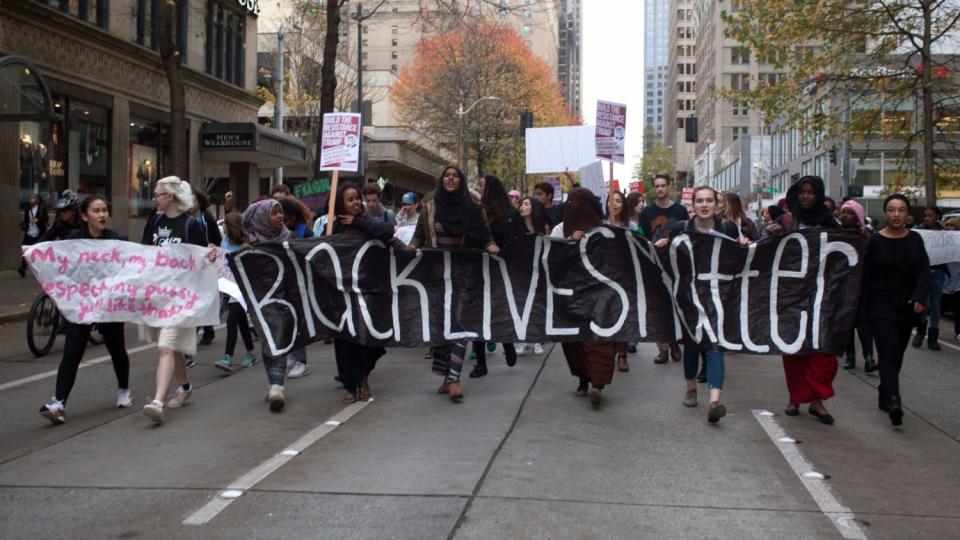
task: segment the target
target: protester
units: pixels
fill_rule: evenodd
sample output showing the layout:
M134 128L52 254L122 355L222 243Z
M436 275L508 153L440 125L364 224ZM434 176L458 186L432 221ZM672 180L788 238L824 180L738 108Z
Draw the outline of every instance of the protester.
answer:
M876 340L880 379L878 407L887 412L894 427L902 424L903 412L899 381L899 375L912 330L915 326L930 292L931 275L928 256L921 235L906 229L906 218L909 214L910 206L908 199L900 194L892 194L885 199L883 209L886 226L870 238L864 257L864 272L861 295L862 308L866 314Z
M643 194L636 192L632 192L627 195L625 204L626 208L628 222L633 222L634 226L632 230L640 234L644 234L642 227L640 225L640 217L645 205L645 198Z
M247 352L240 364L240 368L247 368L257 363L249 322L245 311L239 301L231 297L228 301L226 327L227 333L224 356L214 364L216 368L229 372L233 372L233 359L238 331L242 339ZM243 231L241 213L231 212L226 215L224 219L225 234L222 240L221 249L227 253L232 253L249 244Z
M614 227L624 228L631 231L637 229L637 224L629 219L630 211L622 193L618 191L612 191L608 194L605 209L605 218L604 223ZM624 342L614 342L617 365L617 369L622 372L629 372L629 365L627 357L629 343Z
M401 208L397 213L395 217L396 227L415 226L419 218L420 213L416 193L412 192L406 192L401 198L400 204Z
M170 244L189 244L207 246L204 227L187 212L196 204L190 184L172 175L157 181L153 197L157 210L148 220L144 229L141 244L163 246ZM164 403L172 376L179 385L174 395L165 405L169 408L180 408L192 396L192 388L187 375L185 355L196 355L197 331L192 327L164 327L153 331L159 350L155 395L152 401L144 406L143 413L157 424L164 422Z
M279 199L284 218L284 225L290 233L290 239L313 238L313 230L308 223L311 218L309 209L297 199L291 196L287 196ZM304 377L311 374L305 348L299 347L292 351L291 356L293 361L289 366L287 377L292 379Z
M321 208L320 213L316 217L313 227L313 237L320 237L326 235L329 205L333 198L331 195L328 195Z
M941 300L944 282L947 276L948 268L947 264L931 265L930 270L931 276L929 298L924 300L927 312L921 315L917 328L916 334L912 342L913 347L920 347L927 336L929 350L940 351L941 347L939 343L939 326L941 311ZM915 229L930 230L943 230L940 220L942 219L942 211L936 206L925 208L923 222Z
M24 233L22 242L22 246L28 246L33 245L39 242L41 237L47 229L49 219L44 198L39 194L35 193L30 195L28 202L28 207L24 212L24 216L21 227ZM25 258L21 258L21 264L18 269L19 275L23 278L26 273L27 263Z
M390 225L395 227L396 225L394 214L392 211L384 207L382 203L382 193L380 187L374 183L368 183L362 187L363 198L366 207L366 211L372 218L381 219Z
M499 249L493 240L482 206L469 192L465 176L457 167L447 166L438 180L432 199L426 200L410 245L411 249L418 249L422 247L447 249L454 248L480 248L494 254L499 253ZM434 371L445 378L438 390L438 394L448 394L453 401L460 401L464 395L459 381L468 344L468 340L460 340L447 347L434 348Z
M508 196L514 206L517 207L521 198L521 193L514 189L509 191Z
M949 309L953 314L954 325L953 332L953 338L955 342L960 342L960 262L952 262L947 265L947 271L943 289L945 309ZM955 231L960 230L960 218L949 218L944 225L944 230Z
M708 345L689 344L684 346L683 359L684 375L687 387L683 403L687 407L697 407L697 376L701 355L705 353L706 361L705 369L709 390L708 422L716 424L726 413L726 408L720 401L725 375L725 356L723 351ZM732 222L724 220L716 214L717 205L720 195L712 187L700 186L694 190L693 201L695 212L694 219L678 223L671 229L670 238L662 238L654 244L660 249L668 246L671 238L684 233L688 234L696 232L722 235L736 240L742 245L750 244L750 240L742 234L740 229Z
M550 227L547 222L546 214L546 210L540 201L527 195L518 201L518 210L520 217L523 221L526 234L550 234ZM544 351L542 343L517 343L515 346L516 355L520 356L526 353L528 345L532 345L532 350L534 354L539 355L544 353Z
M726 202L723 218L737 227L738 234L738 238L746 238L750 243L759 239L759 232L756 225L753 220L749 218L743 208L741 199L739 195L733 192L729 192L722 195Z
M612 382L614 368L615 344L607 341L582 341L580 342L563 342L562 347L567 363L572 375L578 378L579 382L575 395L579 397L588 396L592 406L597 409L602 401L602 389ZM578 241L591 229L603 225L603 214L599 200L586 188L575 188L570 190L565 207L563 220L554 230L552 236Z
M478 191L481 196L481 201L493 240L499 249L503 250L512 239L526 232L525 221L521 218L520 214L507 195L505 187L498 177L491 175L487 175L482 177L478 183ZM477 347L480 342L474 342L477 363L469 376L475 378L485 376L487 372L485 353L482 346ZM515 366L517 359L517 351L512 343L503 343L504 352L507 365L511 367Z
M284 214L281 203L273 198L252 203L243 213L241 222L244 233L252 246L268 243L281 243L288 240L291 234L284 222ZM262 354L269 385L265 400L269 402L270 411L279 412L285 407L284 387L287 359L283 354L275 357L264 348ZM296 349L293 354L296 355Z
M877 364L873 357L873 337L869 326L866 322L865 313L858 313L855 327L851 330L846 350L845 359L843 365L843 369L854 369L856 364L855 334L859 335L864 361L864 371L869 373L877 370ZM859 203L851 199L843 203L837 214L842 228L859 231L864 241L864 246L868 243L870 236L864 225L865 210Z
M719 218L724 219L726 212L726 193L721 191L717 191L717 203L715 209L715 215ZM692 205L691 209L693 213L691 218L695 217L696 213L695 205Z
M78 324L63 320L66 335L63 354L57 373L55 395L39 409L40 414L55 424L62 424L66 422L65 404L74 385L81 360L82 360L92 328L92 324ZM129 360L124 339L124 325L121 321L114 323L98 323L98 327L111 358L118 385L116 407L127 408L134 404L129 387ZM67 239L120 240L120 235L107 227L109 212L107 200L102 195L90 195L80 205L80 213L84 226L72 232Z
M831 214L835 216L837 212L837 206L835 200L828 196L824 196L824 204L830 212Z
M48 228L41 236L39 242L43 242L66 239L73 232L81 228L83 224L79 214L79 199L73 191L68 189L63 191L55 207L55 217L53 225Z
M190 215L204 227L204 239L207 246L216 247L220 246L223 240L216 218L208 211L209 205L207 196L200 190L192 186L192 189L196 202L190 211ZM204 326L202 329L202 336L197 345L205 346L211 344L215 338L215 332L212 326ZM188 367L190 367L190 363L188 358Z
M652 181L655 195L654 204L647 205L640 214L640 221L639 225L648 240L655 241L666 236L676 223L688 220L689 214L684 206L669 198L671 178L665 174L656 174ZM661 342L657 344L659 352L654 361L658 364L664 364L668 362L668 354L675 361L681 361L681 351L678 342Z
M799 355L783 355L783 363L790 400L784 414L790 416L798 416L800 404L810 403L808 411L822 423L832 425L834 421L822 402L834 395L832 384L837 372L837 360L835 355L824 353L814 353ZM825 191L823 180L817 176L803 176L789 188L786 198L790 213L782 216L765 229L770 236L778 236L802 229L815 227L834 228L839 225L824 203Z
M554 227L563 220L564 212L564 203L554 205L554 197L555 193L554 186L548 182L542 182L534 185L534 197L545 207L548 222L551 228Z
M272 188L271 193L271 198L279 200L283 198L290 197L292 196L292 192L288 185L282 184L277 184Z

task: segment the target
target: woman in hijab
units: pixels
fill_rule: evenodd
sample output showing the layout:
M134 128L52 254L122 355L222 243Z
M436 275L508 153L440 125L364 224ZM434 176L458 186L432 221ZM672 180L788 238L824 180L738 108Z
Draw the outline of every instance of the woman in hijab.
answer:
M575 395L579 397L588 396L592 406L598 409L602 400L602 389L612 382L615 360L616 348L613 342L584 341L580 342L562 342L562 349L572 375L580 379ZM603 224L603 211L598 198L585 188L575 188L570 190L565 207L563 221L554 230L552 236L566 238L572 240L580 240L587 231Z
M477 198L469 192L465 176L461 170L453 166L447 166L438 180L434 193L425 197L423 207L410 246L414 250L422 247L447 249L458 248L486 249L492 255L500 252L492 237L483 208ZM447 394L455 402L463 398L460 377L469 340L462 340L446 346L433 349L434 371L445 378L438 390L438 394Z
M280 202L275 199L266 199L251 204L244 212L242 218L242 228L250 243L254 245L269 243L281 243L290 239L292 235L285 225L283 209ZM274 357L264 348L262 355L269 383L268 393L265 400L269 402L270 411L280 412L285 407L284 385L287 360L286 356ZM293 351L292 356L296 357L301 354L305 355L305 350L301 348Z
M784 413L789 416L798 416L800 404L810 403L808 412L823 424L832 425L834 421L822 402L834 395L832 384L838 369L837 359L835 355L826 353L813 353L798 355L783 355L784 371L790 398ZM816 227L835 228L839 226L831 211L825 204L825 190L823 180L816 176L804 176L789 188L786 198L790 213L782 216L766 230L772 236L778 236L803 229Z
M394 233L394 226L383 219L371 217L365 210L364 200L360 190L355 184L348 182L339 186L334 206L336 218L333 227L333 234L357 238L358 243L373 239L379 240L388 245ZM381 347L361 345L336 337L333 341L339 379L347 391L342 401L345 405L360 400L369 400L371 395L368 379L378 360L387 352Z

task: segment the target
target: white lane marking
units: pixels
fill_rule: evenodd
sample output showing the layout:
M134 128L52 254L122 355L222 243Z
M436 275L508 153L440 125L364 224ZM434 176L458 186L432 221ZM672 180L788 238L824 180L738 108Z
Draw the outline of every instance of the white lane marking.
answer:
M845 539L866 540L866 535L857 522L851 510L843 506L833 495L824 478L815 478L823 474L812 475L808 474L816 471L802 454L797 443L777 442L787 436L783 429L779 427L772 416L764 415L762 410L752 410L753 414L817 504L823 514L831 520L835 527Z
M182 523L186 525L203 525L209 522L240 496L236 492L243 494L319 440L336 429L368 405L372 401L358 401L348 406L325 422L306 433L294 442L286 446L284 450L272 456L262 463L244 474L222 490L205 505L188 516ZM229 499L223 495L229 492L233 495Z
M0 384L0 391L20 386L51 377L56 376L59 370L52 370L26 377L5 383ZM82 369L88 367L105 362L111 358L109 354L81 362L78 369ZM156 347L156 343L150 343L127 350L128 355L136 353ZM214 327L216 329L222 329L225 325L222 324Z

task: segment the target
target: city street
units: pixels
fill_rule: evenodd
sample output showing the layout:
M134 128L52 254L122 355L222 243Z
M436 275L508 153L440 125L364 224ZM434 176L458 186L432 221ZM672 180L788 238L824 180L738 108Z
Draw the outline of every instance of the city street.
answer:
M224 332L200 353L190 373L196 390L184 409L167 411L167 423L157 428L138 410L153 387L156 353L128 330L135 409L114 409L115 380L103 346L89 348L86 358L98 363L82 369L67 408L68 424L54 427L36 412L52 392L63 339L48 356L37 360L27 351L22 321L0 326L0 537L7 538L737 538L947 538L960 536L960 405L960 350L951 342L940 353L910 348L902 376L906 415L903 427L895 429L876 407L875 376L841 370L836 381L837 397L826 403L838 423L826 427L805 413L795 418L783 416L786 394L780 358L729 355L724 400L730 413L716 426L706 423L706 391L702 384L698 409L684 408L680 363L653 365L654 344L642 344L629 373L617 373L599 411L572 394L577 382L569 375L560 347L547 346L547 356L522 356L516 368L505 367L501 350L487 358L491 373L483 379L464 379L465 400L459 405L436 393L439 378L431 374L422 349L391 349L370 378L375 400L344 406L336 382L332 346L316 343L308 349L313 374L287 383L288 407L282 414L272 414L262 400L267 385L262 366L225 376L210 365L222 352ZM827 476L824 480L800 477L811 470Z

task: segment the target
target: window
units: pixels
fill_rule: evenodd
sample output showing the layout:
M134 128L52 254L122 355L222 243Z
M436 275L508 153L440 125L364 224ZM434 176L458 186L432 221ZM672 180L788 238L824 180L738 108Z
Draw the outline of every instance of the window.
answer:
M109 14L109 0L37 0L41 3L56 8L65 13L81 20L97 26L104 30L108 30Z
M246 23L245 14L234 7L234 3L215 1L210 1L207 5L206 66L207 73L238 86L244 86L245 76L245 31Z
M397 25L393 25L392 27L391 25L391 33L394 34L398 34L398 27ZM366 28L365 26L364 28Z
M746 65L750 63L750 52L749 48L743 47L730 47L731 55L731 63L735 65Z
M392 51L391 54L391 58L393 59L397 59L399 55L400 54L396 51Z
M158 29L159 3L163 0L136 0L133 6L135 16L131 39L141 45L158 51ZM178 2L177 7L177 46L181 53L180 57L181 63L186 59L187 36L187 23L188 7L187 2Z
M152 191L157 180L167 175L170 166L171 140L169 127L152 121L131 116L129 142L129 151L131 167L129 174L130 190L129 216L134 217L148 216L153 212Z
M736 126L731 128L732 138L733 141L737 141L741 136L748 135L748 127L744 126Z
M394 47L398 46L398 39L396 38L392 38L391 41L391 46L395 46Z
M398 68L397 64L392 64L390 70L392 71L390 72L396 73L398 72Z

